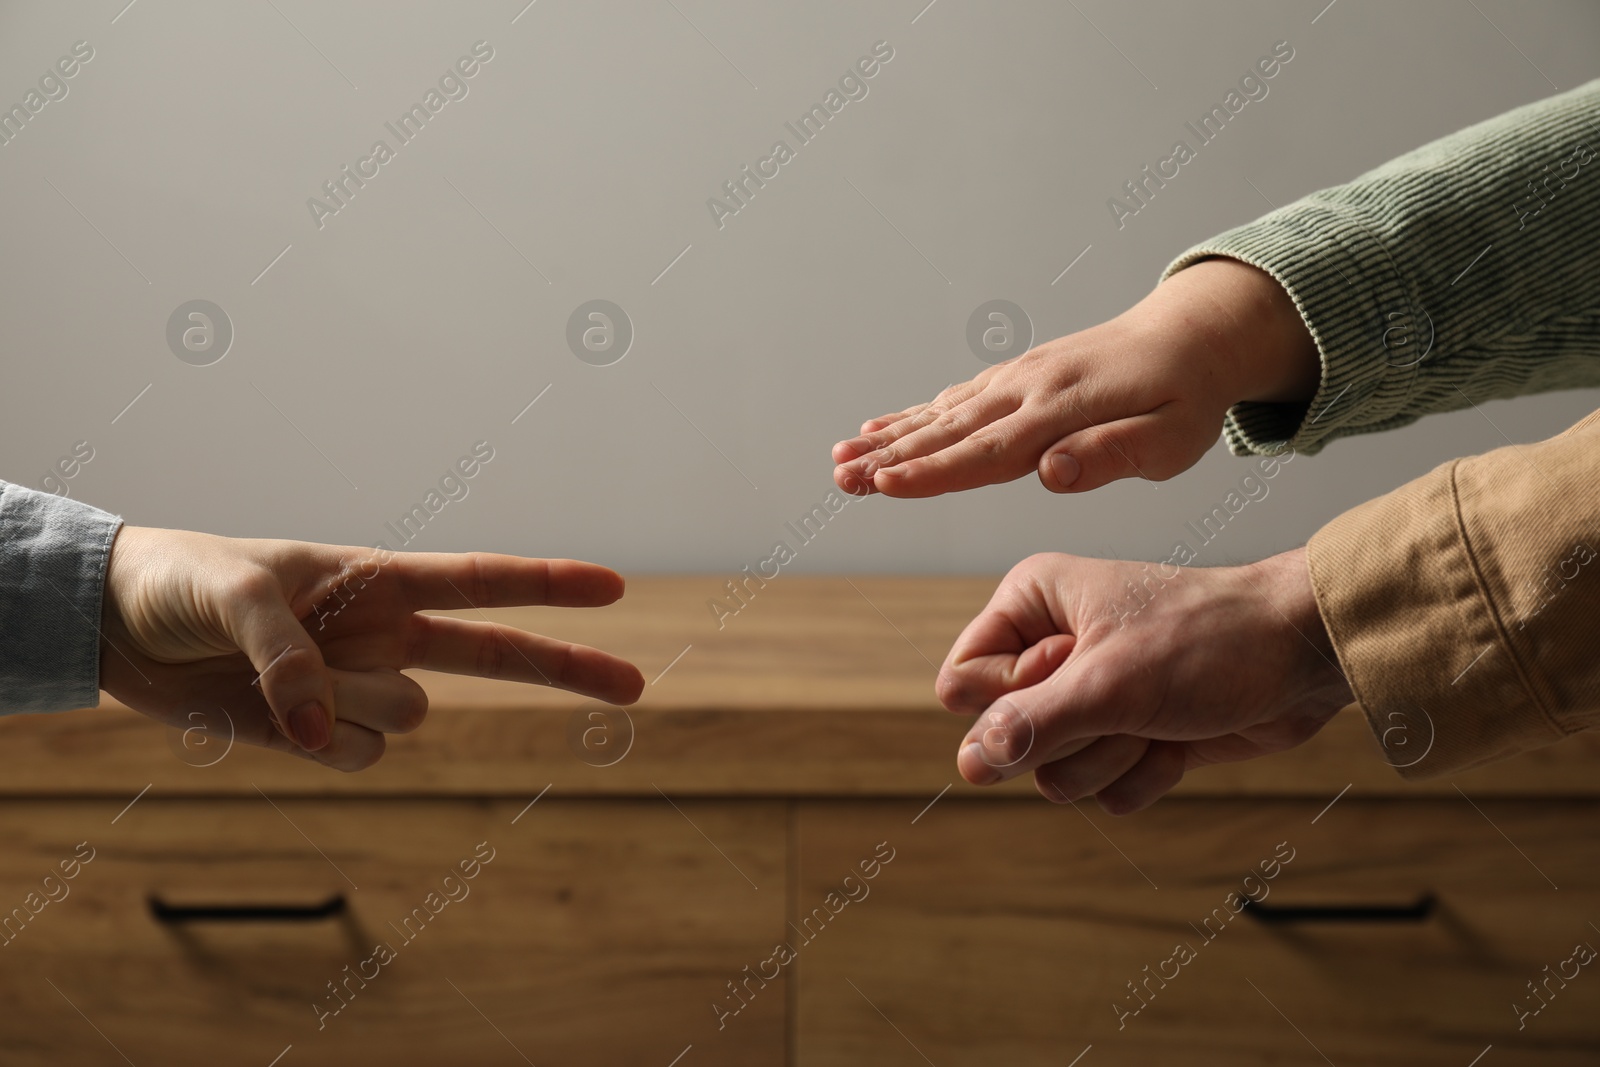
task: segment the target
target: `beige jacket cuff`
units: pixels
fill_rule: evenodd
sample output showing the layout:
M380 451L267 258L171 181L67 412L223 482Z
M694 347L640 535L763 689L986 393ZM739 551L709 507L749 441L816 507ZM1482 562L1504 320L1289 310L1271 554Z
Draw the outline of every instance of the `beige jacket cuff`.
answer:
M1341 515L1312 537L1307 555L1316 601L1350 686L1389 761L1407 778L1423 778L1464 769L1550 743L1600 723L1600 454L1599 410L1555 438L1450 462L1410 483Z

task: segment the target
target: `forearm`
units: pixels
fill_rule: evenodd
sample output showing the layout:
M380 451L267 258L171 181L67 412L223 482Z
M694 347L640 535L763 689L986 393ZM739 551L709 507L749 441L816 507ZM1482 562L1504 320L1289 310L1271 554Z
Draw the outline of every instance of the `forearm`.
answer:
M1227 406L1247 401L1305 404L1317 390L1322 369L1316 344L1292 298L1269 273L1236 259L1218 257L1204 259L1166 279L1124 316L1139 317L1174 333L1186 333L1202 342L1217 373Z

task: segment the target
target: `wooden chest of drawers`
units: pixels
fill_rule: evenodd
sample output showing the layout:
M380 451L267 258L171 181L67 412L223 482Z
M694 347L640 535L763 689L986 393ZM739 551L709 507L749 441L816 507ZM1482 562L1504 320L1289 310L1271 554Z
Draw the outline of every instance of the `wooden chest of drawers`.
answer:
M1592 1064L1600 1054L1600 980L1574 951L1600 939L1600 845L1594 838L1600 746L1588 737L1447 781L1408 786L1383 764L1360 716L1347 712L1308 746L1272 759L1197 772L1156 809L1125 819L1043 802L1026 782L977 791L956 779L952 759L966 722L937 708L931 680L952 638L992 592L994 579L784 579L720 625L705 604L721 584L711 577L635 580L622 604L599 612L505 611L508 621L619 651L654 679L626 717L547 691L419 673L434 702L430 720L368 772L347 776L255 750L186 746L182 736L117 707L1 720L0 911L0 1063L11 1064L678 1064L1340 1064Z

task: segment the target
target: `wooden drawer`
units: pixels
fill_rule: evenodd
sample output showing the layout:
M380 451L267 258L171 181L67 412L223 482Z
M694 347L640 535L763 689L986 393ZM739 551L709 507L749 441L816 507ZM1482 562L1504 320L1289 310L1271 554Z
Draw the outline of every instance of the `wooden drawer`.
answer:
M784 1059L784 992L780 982L720 1033L708 1004L761 947L781 937L786 916L785 810L781 804L587 800L493 801L278 801L257 797L214 801L143 799L112 823L125 801L10 801L0 816L0 909L17 908L0 946L0 1059L7 1067L64 1063L269 1064L289 1047L280 1067L320 1064L668 1064L692 1043L693 1065L777 1063ZM153 894L169 906L307 906L343 898L342 913L293 921L256 916L157 922L148 903ZM332 997L328 982L343 985L348 1002ZM393 956L367 963L382 942Z
M1600 944L1600 853L1595 802L1365 801L1347 797L1319 817L1324 802L1168 801L1130 820L1113 820L1096 810L945 799L912 824L920 805L891 802L807 802L798 814L795 922L823 903L827 892L885 840L895 859L798 954L798 1064L1067 1064L1092 1044L1083 1064L1349 1064L1465 1066L1492 1044L1489 1063L1593 1065L1600 1047L1600 965L1566 964L1578 943ZM1268 906L1404 906L1433 894L1437 906L1423 918L1256 917L1228 894L1254 894ZM1577 976L1550 984L1549 1003L1520 1030L1513 1004L1538 1008L1525 983L1547 978L1546 964ZM1275 852L1293 859L1273 868Z
M1359 711L1341 714L1309 744L1275 757L1197 770L1157 808L1126 820L1046 805L1026 779L978 790L955 777L954 751L970 719L945 713L932 696L935 666L998 579L788 578L770 584L724 628L705 609L724 577L632 579L626 600L601 612L532 607L485 612L497 620L611 649L638 662L651 682L616 741L626 758L599 766L572 742L588 701L547 689L418 672L434 708L424 729L395 739L378 767L350 776L241 745L212 754L184 749L181 733L114 706L62 715L0 717L7 771L0 783L0 1065L118 1063L155 1064L411 1064L637 1063L661 1067L709 1064L1073 1064L1135 1064L1425 1064L1476 1065L1600 1063L1600 982L1584 969L1520 1032L1512 1008L1583 940L1600 945L1600 845L1590 827L1600 812L1600 731L1445 780L1407 783L1385 764ZM1282 841L1296 854L1271 883L1267 904L1406 904L1432 891L1439 906L1422 922L1293 922L1267 925L1220 908ZM310 905L345 895L348 911L312 921L154 922L149 894L175 905ZM496 858L413 939L393 928L485 840ZM84 840L97 851L56 903L43 904L43 879ZM315 1008L332 982L351 982L355 997L319 1031ZM385 938L400 946L364 988L351 974ZM1120 1029L1114 1006L1147 979L1152 999ZM1176 944L1195 943L1193 959L1170 970ZM793 943L793 959L775 964L775 946Z

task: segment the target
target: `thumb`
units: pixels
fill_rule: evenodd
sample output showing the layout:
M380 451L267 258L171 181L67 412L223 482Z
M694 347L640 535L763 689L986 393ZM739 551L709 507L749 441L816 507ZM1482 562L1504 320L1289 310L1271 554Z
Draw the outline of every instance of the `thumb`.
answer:
M335 715L332 679L320 650L289 607L278 581L267 573L249 583L243 595L236 595L229 608L227 629L234 642L249 658L257 674L255 682L261 689L278 728L306 751L320 750L330 742Z
M1063 438L1048 448L1040 458L1038 472L1042 484L1053 493L1074 493L1093 490L1119 479L1136 477L1157 482L1172 477L1190 465L1174 454L1170 439L1174 430L1172 420L1159 410L1085 428Z
M1121 732L1120 707L1103 697L1103 684L1083 684L1067 666L1040 683L1006 694L989 706L970 727L958 754L958 769L970 783L982 785L1017 776L1081 750L1101 737Z
M1007 693L1038 684L1050 676L1067 658L1076 640L1073 634L1055 634L1044 638L1019 653L1007 651L977 655L957 661L954 652L936 680L937 695L946 708L954 712L978 713Z

